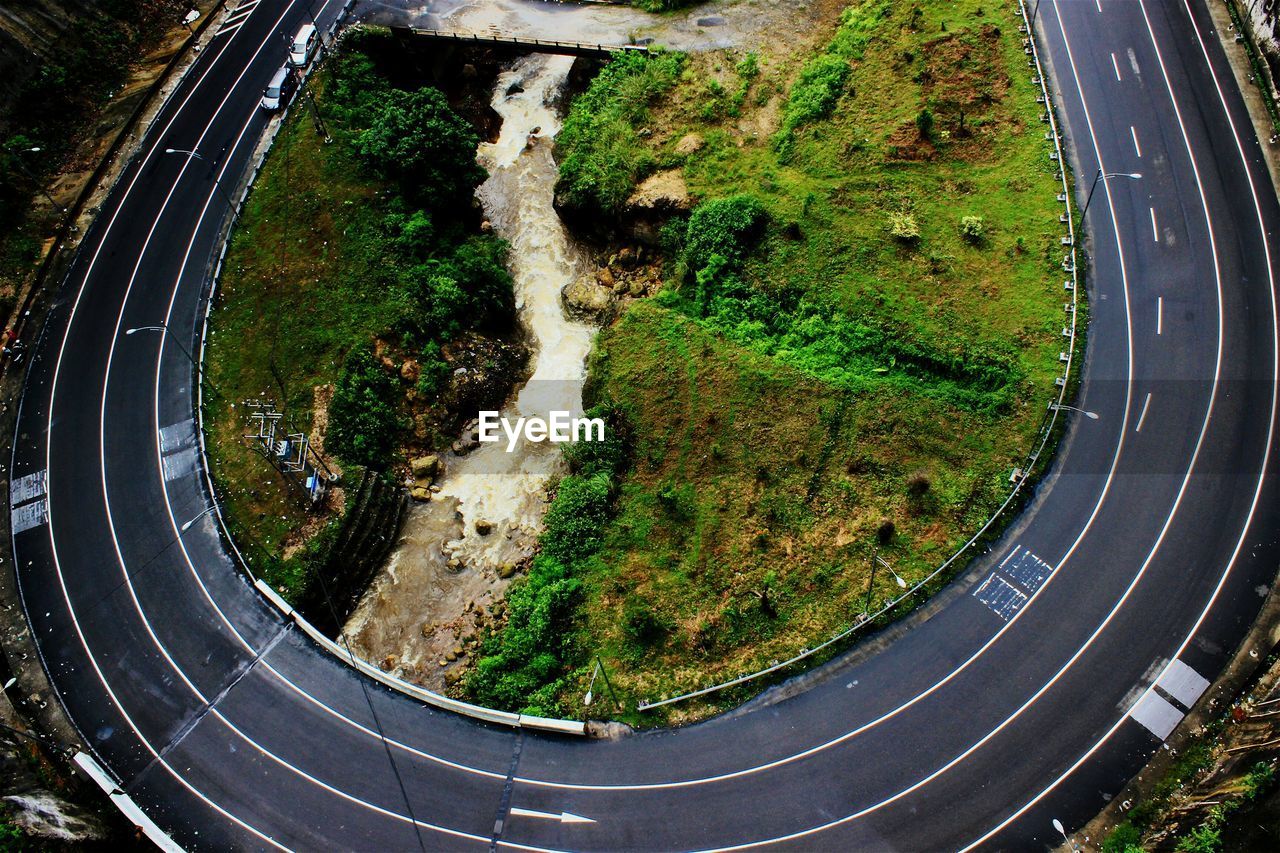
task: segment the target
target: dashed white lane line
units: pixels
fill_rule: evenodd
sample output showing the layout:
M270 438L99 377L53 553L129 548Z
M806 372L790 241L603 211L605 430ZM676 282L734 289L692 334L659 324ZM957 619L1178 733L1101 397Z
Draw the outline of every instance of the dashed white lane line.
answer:
M1156 215L1153 207L1151 207L1150 212L1153 234L1153 240L1158 243L1160 238Z
M1163 302L1163 297L1161 296L1157 298L1157 335L1162 335L1162 330Z
M1137 157L1141 158L1143 156L1135 126L1131 126L1131 133L1133 142Z
M1100 12L1101 14L1102 10L1101 0L1095 0L1095 3L1099 12Z
M1140 76L1141 73L1134 49L1131 47L1127 49L1127 54L1129 62L1135 76Z
M1110 54L1113 65L1114 70L1117 81L1121 81L1121 75L1118 63L1117 58L1114 52Z
M1145 398L1138 421L1135 428L1135 432L1140 432L1145 418L1152 395L1148 392Z

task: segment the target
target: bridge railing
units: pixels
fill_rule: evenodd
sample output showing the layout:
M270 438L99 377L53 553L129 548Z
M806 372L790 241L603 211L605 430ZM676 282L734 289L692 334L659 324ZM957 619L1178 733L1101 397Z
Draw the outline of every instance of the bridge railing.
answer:
M552 40L495 34L470 33L401 26L391 26L392 33L401 38L414 37L473 45L495 45L528 48L539 52L560 53L576 55L609 55L624 52L650 52L646 45L628 44L588 43L572 41Z

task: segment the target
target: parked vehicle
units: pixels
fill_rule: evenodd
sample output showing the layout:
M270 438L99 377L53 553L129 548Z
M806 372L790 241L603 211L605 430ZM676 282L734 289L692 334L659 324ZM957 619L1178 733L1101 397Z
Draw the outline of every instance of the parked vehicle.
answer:
M289 64L297 68L302 68L308 65L314 53L319 42L319 34L314 24L305 24L300 28L291 45L289 55Z
M287 105L298 85L298 75L292 67L285 65L278 69L271 79L268 86L265 90L260 103L261 107L269 111L276 111Z

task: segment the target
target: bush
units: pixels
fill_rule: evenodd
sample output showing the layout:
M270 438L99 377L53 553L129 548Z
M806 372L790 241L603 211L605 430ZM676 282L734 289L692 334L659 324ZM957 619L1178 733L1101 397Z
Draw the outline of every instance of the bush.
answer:
M982 217L974 215L966 215L960 219L960 231L963 238L972 244L976 245L982 242L985 236L986 228L985 222Z
M636 184L654 165L653 156L646 147L637 143L636 129L646 117L649 103L675 84L684 62L684 54L664 53L647 55L636 52L625 52L614 57L599 73L585 92L573 101L557 139L561 159L556 194L558 204L586 215L614 215L619 212Z
M766 210L757 199L750 195L740 194L733 196L704 202L693 211L686 226L685 255L686 267L695 272L708 265L713 256L720 256L730 269L738 267L758 237L767 218Z
M893 237L903 243L912 244L917 243L921 236L918 223L913 214L906 212L896 212L889 215L890 232Z
M1218 853L1222 848L1221 830L1214 826L1201 825L1179 839L1175 849L1181 853Z
M916 117L915 122L920 139L928 141L932 141L935 121L932 113L927 107L920 110Z
M566 564L588 557L598 549L602 541L603 527L609 516L613 487L612 478L605 472L585 476L569 475L562 480L555 498L545 517L545 531L540 540L542 552Z
M326 447L347 462L375 469L385 467L402 425L395 402L399 396L399 390L394 380L375 357L370 347L358 347L350 352L346 358L329 410L329 425L326 437Z
M451 110L443 94L435 88L425 87L413 92L389 88L380 103L371 109L371 124L356 137L355 146L360 156L380 175L397 183L404 194L429 207L437 207L466 202L476 186L485 179L486 173L474 160L479 139L469 124Z
M790 92L779 133L775 138L775 147L783 157L789 155L795 131L805 125L829 115L834 109L851 71L850 63L839 55L823 54L807 62Z

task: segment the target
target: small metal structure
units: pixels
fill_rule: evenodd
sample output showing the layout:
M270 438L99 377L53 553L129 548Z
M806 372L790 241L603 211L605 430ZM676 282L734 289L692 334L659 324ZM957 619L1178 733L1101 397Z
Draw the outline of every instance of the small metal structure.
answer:
M289 432L282 413L276 409L273 400L245 400L242 404L250 413L247 418L253 431L244 436L247 442L279 471L291 485L303 492L312 504L317 504L324 498L330 484L337 478L311 444L307 435L301 432Z

